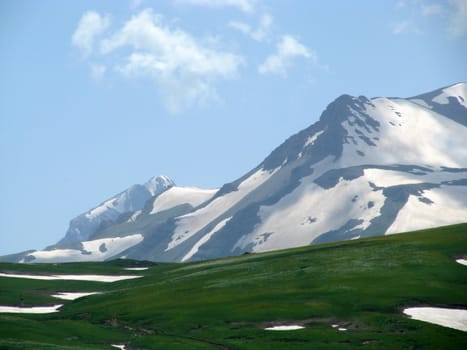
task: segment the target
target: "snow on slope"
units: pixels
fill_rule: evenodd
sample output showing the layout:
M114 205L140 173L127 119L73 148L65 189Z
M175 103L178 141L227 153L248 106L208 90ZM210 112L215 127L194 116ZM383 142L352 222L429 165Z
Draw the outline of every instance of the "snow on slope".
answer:
M104 224L108 225L117 220L121 214L141 210L149 199L155 195L160 193L174 185L174 182L164 175L150 178L144 185L134 185L122 192L105 201L87 212L76 217L70 221L70 225L64 238L59 243L66 243L83 241L89 238Z
M56 249L52 250L36 251L27 255L21 262L29 261L45 263L58 262L65 261L69 262L90 261L102 261L112 257L141 242L145 238L140 234L135 234L123 237L106 238L82 242L82 250L74 249Z
M204 244L217 232L224 227L227 222L232 218L230 217L228 218L223 220L218 223L211 231L206 234L194 244L190 251L181 259L182 262L186 261L192 258L198 251L200 247Z
M249 193L266 181L274 174L277 169L272 171L267 171L260 169L242 182L235 191L225 194L216 198L207 205L191 213L178 217L177 226L167 247L166 251L172 249L192 236L222 214L231 208Z
M317 175L312 175L302 179L301 184L292 192L273 205L269 206L261 206L259 212L260 222L251 233L241 238L233 248L245 249L250 245L254 245L251 249L255 252L275 250L279 247L286 248L308 245L321 234L344 226L351 217L359 218L361 222L354 228L366 228L370 224L370 220L378 214L384 203L384 197L381 192L373 191L367 179L363 177L352 181L340 180L333 188L325 189L313 182ZM354 238L350 236L346 239Z
M150 214L154 214L162 211L170 209L182 204L188 204L195 208L196 207L210 199L215 193L219 189L204 189L193 187L178 187L174 186L165 191L155 198L153 205L153 208Z
M64 305L62 304L56 304L58 305L48 306L24 307L4 306L0 306L0 313L24 313L39 314L43 314L59 312L59 309Z
M413 319L431 323L446 327L451 328L462 331L467 332L467 310L463 309L454 309L435 307L413 307L411 308L407 308L403 310L403 313L409 316Z
M162 175L158 176L155 176L149 179L144 185L145 188L149 191L152 196L154 196L158 194L175 185L175 184L169 177Z
M124 280L140 278L145 277L142 275L36 275L20 274L4 273L0 273L0 277L13 278L27 279L40 280L64 280L85 281L89 281L107 283L111 283Z
M441 104L449 104L449 98L453 98L457 99L458 103L462 105L467 108L467 101L465 97L467 96L467 84L459 83L442 89L441 93L432 99L432 101Z
M386 234L396 233L452 224L462 223L467 221L467 186L441 186L440 188L436 188L424 191L423 196L427 198L428 202L421 201L417 198L413 196L410 197L407 203L399 212L394 222L387 231Z
M376 98L366 101L364 111L349 106L351 116L342 122L345 132L343 154L334 161L327 159L313 165L313 174L301 179L299 186L272 205L262 205L259 211L260 221L253 230L239 239L232 250L240 249L256 251L265 251L307 245L328 232L348 232L347 236L343 235L340 239L352 239L360 237L356 230L366 230L377 217L382 216L382 209L386 202L385 189L402 185L436 186L422 191L415 188L389 228L386 233L400 232L467 221L467 134L467 128L445 116L403 99ZM314 182L326 171L360 166L363 171L362 176L353 175L347 180L342 176L331 188L323 188ZM307 139L304 147L315 141L323 133L319 132ZM466 97L466 84L455 87ZM463 102L465 98L459 95L458 100ZM368 123L365 117L371 119L372 123ZM409 165L420 167L410 169ZM456 181L461 185L455 186ZM453 171L447 168L458 169Z
M58 292L56 293L51 295L52 297L65 300L76 300L76 299L88 296L93 295L101 294L101 292Z
M340 159L340 168L364 163L369 164L411 164L452 167L459 167L467 161L467 148L464 143L467 138L467 128L461 128L458 123L440 114L403 99L375 98L368 103L364 112L379 123L378 128L366 130L355 122L361 112L353 111L355 115L342 123L348 134L348 142Z

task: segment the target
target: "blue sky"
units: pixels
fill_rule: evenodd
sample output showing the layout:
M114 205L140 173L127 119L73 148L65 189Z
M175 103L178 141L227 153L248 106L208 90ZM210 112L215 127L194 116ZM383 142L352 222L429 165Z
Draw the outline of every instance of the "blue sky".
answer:
M282 0L175 0L43 1L2 0L0 4L0 190L0 254L42 248L59 240L65 233L69 220L135 183L143 183L152 175L165 174L181 186L218 187L239 177L262 161L271 151L288 137L318 120L323 108L341 94L408 97L467 79L467 0L344 1Z

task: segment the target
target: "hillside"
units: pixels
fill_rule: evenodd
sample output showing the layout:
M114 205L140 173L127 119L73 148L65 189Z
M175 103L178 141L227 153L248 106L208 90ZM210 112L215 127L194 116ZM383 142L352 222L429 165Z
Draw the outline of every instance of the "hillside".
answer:
M253 349L461 349L467 347L467 333L411 319L402 314L403 308L415 306L438 306L467 309L467 266L456 263L456 259L467 257L467 223L412 233L316 245L280 251L183 264L160 264L122 259L103 263L23 264L0 263L0 273L47 275L79 274L140 275L145 277L110 283L52 280L35 280L0 276L0 306L46 306L65 304L57 313L38 315L0 313L0 349L111 349L110 344L125 345L127 349ZM71 301L60 300L49 296L58 292L103 292ZM278 332L268 331L263 328L284 324L304 326L299 330ZM150 267L146 270L123 270L124 267Z

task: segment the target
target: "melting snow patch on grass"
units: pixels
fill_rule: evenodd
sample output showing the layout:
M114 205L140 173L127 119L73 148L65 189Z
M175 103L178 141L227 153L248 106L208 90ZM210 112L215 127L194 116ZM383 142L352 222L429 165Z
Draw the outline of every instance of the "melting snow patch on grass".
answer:
M305 327L298 325L280 325L278 326L274 326L265 328L265 330L282 331L295 330L304 329Z
M131 271L141 271L149 269L149 267L127 267L129 268L124 268L124 270Z
M27 307L22 307L4 306L0 306L0 313L28 313L39 314L54 313L59 311L58 309L64 305L62 304L59 304L51 306Z
M118 276L106 275L36 275L18 274L0 273L0 277L21 278L41 280L66 280L87 281L102 282L109 283L129 279L140 278L144 276L139 275L122 275Z
M73 300L90 295L101 294L100 292L59 292L50 296L61 299L66 300Z
M126 350L126 346L122 344L111 344L112 347L118 348L122 350Z
M467 331L467 310L461 309L454 309L431 307L413 307L404 309L403 313L414 319L431 323L446 327L455 329L463 331Z
M467 265L467 260L465 259L457 259L456 262L463 265Z

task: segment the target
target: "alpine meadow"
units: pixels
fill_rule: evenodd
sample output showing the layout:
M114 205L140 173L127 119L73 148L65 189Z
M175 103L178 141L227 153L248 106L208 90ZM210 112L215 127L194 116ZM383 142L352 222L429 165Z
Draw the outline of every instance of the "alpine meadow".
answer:
M314 0L110 0L67 2L56 0L5 0L0 2L0 194L0 350L73 350L115 349L128 350L396 349L409 350L467 349L467 64L467 0L320 1Z

